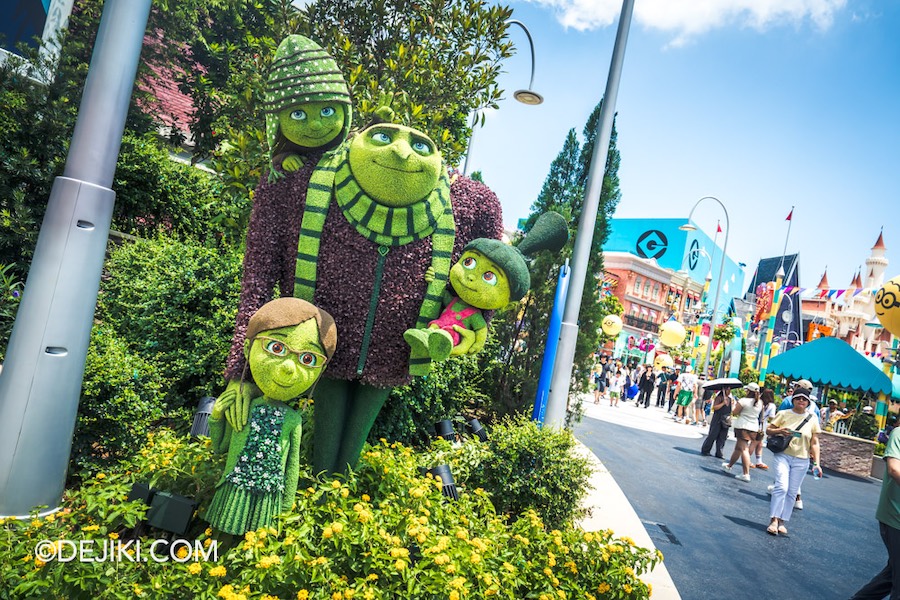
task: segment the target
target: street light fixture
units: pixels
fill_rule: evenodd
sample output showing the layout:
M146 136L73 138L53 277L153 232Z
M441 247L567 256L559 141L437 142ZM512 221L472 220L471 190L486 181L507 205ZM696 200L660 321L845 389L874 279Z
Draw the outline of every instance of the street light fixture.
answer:
M513 19L508 19L505 24L512 25L517 25L522 28L527 37L529 44L531 59L531 72L529 84L527 89L514 92L513 96L517 101L530 106L540 105L543 101L542 95L532 90L535 68L535 54L533 41L530 33L526 26L520 21ZM471 125L472 133L470 136L466 152L462 173L465 175L468 173L468 165L472 144L472 138L474 135L474 129L477 121L479 110L474 110Z
M719 204L724 212L726 221L725 238L723 246L722 255L714 300L711 311L710 322L710 338L712 338L714 333L716 324L720 294L724 272L725 260L730 230L729 216L725 205L717 198L710 196L706 196L699 199L692 208L688 216L687 222L678 228L685 231L696 231L697 227L691 223L691 218L696 208L705 200L712 200ZM704 368L708 370L712 346L712 339L708 342L705 358Z

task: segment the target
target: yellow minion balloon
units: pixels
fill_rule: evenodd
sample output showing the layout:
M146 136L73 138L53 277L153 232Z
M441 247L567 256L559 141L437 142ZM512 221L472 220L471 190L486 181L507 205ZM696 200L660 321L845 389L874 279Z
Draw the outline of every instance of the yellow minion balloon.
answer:
M885 282L881 289L878 290L875 297L875 312L879 321L885 329L895 336L900 337L900 275L899 275Z
M613 314L608 314L602 321L601 326L602 330L606 335L615 336L621 332L623 325L621 318L617 315Z
M670 348L679 346L684 340L686 336L686 331L683 325L674 319L670 319L662 324L659 329L659 340L661 344Z
M674 362L670 355L661 353L656 355L654 362L654 366L658 369L665 367L666 368L670 368L674 366Z

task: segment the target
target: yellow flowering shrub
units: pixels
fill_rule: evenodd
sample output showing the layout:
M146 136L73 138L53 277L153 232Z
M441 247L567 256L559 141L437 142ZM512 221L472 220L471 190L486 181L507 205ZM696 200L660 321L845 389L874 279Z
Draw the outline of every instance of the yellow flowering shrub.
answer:
M249 532L242 538L220 537L198 518L183 539L200 541L207 550L212 540L218 544L218 560L204 560L194 552L184 552L185 562L120 562L103 564L35 560L34 545L41 539L108 540L113 533L124 543L146 509L139 504L124 502L132 481L153 481L155 486L193 497L206 507L220 473L204 442L191 442L170 432L158 431L135 458L65 494L62 508L52 519L6 520L0 525L0 590L8 591L10 597L43 599L164 597L246 599L271 598L310 600L457 598L464 600L492 598L648 598L650 589L639 577L661 560L661 555L614 536L611 531L586 533L567 524L552 530L534 510L511 518L497 513L488 495L461 489L459 501L448 501L420 470L420 455L397 443L366 446L356 471L346 477L317 480L306 475L293 511L280 517L275 527ZM162 535L151 531L142 539L148 542Z

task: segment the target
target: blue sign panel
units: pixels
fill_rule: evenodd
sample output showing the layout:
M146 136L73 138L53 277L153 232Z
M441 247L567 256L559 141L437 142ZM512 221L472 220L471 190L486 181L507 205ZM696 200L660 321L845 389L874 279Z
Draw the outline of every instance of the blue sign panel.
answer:
M676 271L685 270L694 281L704 285L708 273L712 275L708 301L713 301L722 263L722 248L701 230L687 231L679 229L688 219L611 219L610 224L610 234L603 251L627 252L641 258L654 260L660 267ZM745 274L735 261L725 256L718 310L720 317L727 311L733 297L743 297Z

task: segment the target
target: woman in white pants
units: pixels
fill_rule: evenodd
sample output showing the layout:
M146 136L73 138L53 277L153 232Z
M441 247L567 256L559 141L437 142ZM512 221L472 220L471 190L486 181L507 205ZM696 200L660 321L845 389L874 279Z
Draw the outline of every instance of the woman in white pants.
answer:
M792 436L789 446L782 452L776 453L774 462L775 482L770 502L770 522L766 532L772 535L787 535L787 530L784 524L790 519L798 491L809 467L811 457L813 462L813 472L821 477L819 437L821 430L818 420L814 416L806 421L810 399L807 391L802 389L793 395L793 409L779 412L769 424L766 430L767 435L787 435Z

